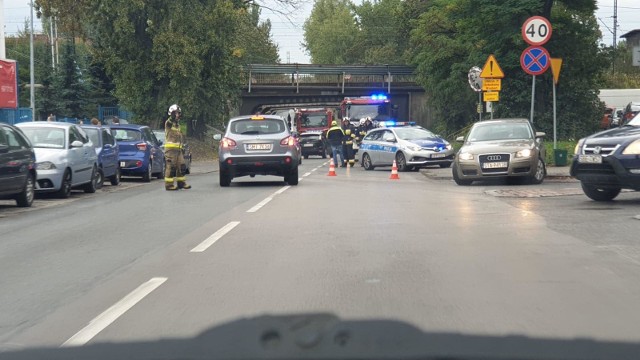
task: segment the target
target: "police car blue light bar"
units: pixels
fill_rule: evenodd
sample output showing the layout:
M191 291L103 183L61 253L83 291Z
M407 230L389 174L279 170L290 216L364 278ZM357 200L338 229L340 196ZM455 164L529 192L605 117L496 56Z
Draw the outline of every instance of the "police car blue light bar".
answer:
M387 121L381 122L381 125L385 127L391 127L410 126L415 126L416 124L417 123L412 121L410 122L398 122L394 120L389 120Z
M371 94L371 99L374 100L387 100L388 98L386 94L373 94L372 96Z

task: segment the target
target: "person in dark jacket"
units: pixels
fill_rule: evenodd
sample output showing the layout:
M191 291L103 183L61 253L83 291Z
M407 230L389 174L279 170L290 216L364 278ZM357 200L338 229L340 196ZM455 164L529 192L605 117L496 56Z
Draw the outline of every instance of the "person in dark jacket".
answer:
M343 142L343 156L344 162L342 166L349 166L353 167L355 162L353 148L353 141L356 136L356 129L354 125L352 125L349 119L345 117L342 124L343 128L344 135Z
M330 145L332 150L332 154L334 165L342 164L344 160L344 156L342 153L342 144L344 136L344 133L342 129L337 123L336 121L332 121L331 127L327 132L326 138ZM337 162L339 153L341 160L340 164Z

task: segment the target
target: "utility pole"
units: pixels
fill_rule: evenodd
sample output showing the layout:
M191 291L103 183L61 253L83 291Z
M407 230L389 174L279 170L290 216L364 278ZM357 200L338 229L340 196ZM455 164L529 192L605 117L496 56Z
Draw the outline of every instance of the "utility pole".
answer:
M53 23L54 19L53 16L49 18L50 26L49 40L51 45L51 59L52 63L51 65L54 70L55 68L55 53L54 36L53 32L54 30Z
M33 20L34 15L33 10L34 6L33 4L33 0L30 1L31 8L30 11L30 70L30 102L32 113L32 121L36 121L35 104L35 80L34 71L35 73L34 66L34 18Z
M616 52L617 52L617 16L618 1L614 0L613 25L613 57L612 68L612 72L615 76L615 65L617 56Z
M4 26L4 0L0 0L0 59L6 59L5 37Z

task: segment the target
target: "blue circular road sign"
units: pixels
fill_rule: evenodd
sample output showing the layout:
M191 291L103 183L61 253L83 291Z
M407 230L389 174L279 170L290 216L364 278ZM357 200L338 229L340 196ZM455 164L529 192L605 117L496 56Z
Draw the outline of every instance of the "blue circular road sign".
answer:
M521 66L525 72L531 75L538 75L542 74L549 68L550 64L550 55L546 49L540 46L530 46L522 52L520 59Z

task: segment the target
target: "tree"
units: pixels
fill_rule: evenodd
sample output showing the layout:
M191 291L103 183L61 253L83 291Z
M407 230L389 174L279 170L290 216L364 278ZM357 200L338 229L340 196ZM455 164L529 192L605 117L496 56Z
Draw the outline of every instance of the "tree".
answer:
M554 27L553 36L545 46L552 56L563 58L564 62L558 93L560 136L577 138L594 131L602 114L597 92L601 79L599 74L606 64L597 47L600 34L594 17L595 1L558 1L550 8L551 2L536 0L497 2L490 0L433 0L416 21L411 33L410 58L415 67L419 81L430 95L432 106L440 113L442 120L438 127L438 132L451 133L474 121L477 95L469 89L466 78L468 70L473 66L482 66L489 54L495 54L505 74L503 81L500 103L496 106L496 117L529 117L532 77L524 73L519 64L520 54L527 46L521 38L520 27L528 17L550 11L550 20ZM550 72L537 78L534 125L542 131L551 132L551 76Z
M311 57L311 62L319 64L353 64L361 62L362 54L358 50L358 30L354 16L352 12L353 8L349 0L318 0L315 3L309 18L305 21L304 30L305 45Z
M404 53L404 45L408 42L401 37L401 29L402 19L401 14L403 3L401 0L384 0L370 1L366 0L360 5L355 7L355 11L358 29L359 47L358 51L361 55L360 63L369 64L400 64L404 63L403 55Z

